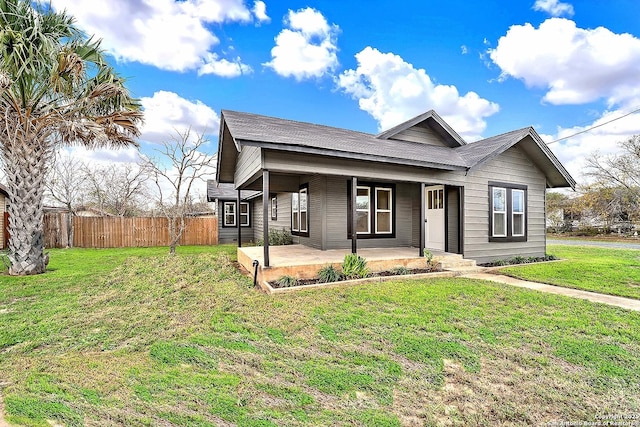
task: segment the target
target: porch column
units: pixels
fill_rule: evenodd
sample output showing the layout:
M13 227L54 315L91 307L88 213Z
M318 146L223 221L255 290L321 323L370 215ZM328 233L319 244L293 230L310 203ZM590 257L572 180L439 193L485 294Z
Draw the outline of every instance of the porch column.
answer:
M464 215L464 187L460 186L458 188L459 204L458 202L459 210L459 227L458 240L459 238L458 247L458 253L464 255L464 224L465 220Z
M235 213L236 217L237 231L237 235L238 247L242 247L242 243L241 238L242 238L241 231L241 217L240 213L241 207L241 191L239 188L237 191L237 198L236 211ZM223 211L223 215L226 214ZM223 220L224 220L224 216L223 216Z
M420 226L419 246L419 255L420 257L424 256L425 242L425 222L426 218L425 205L426 200L425 199L425 184L421 182L420 187L420 215L419 222Z
M268 225L269 217L269 171L267 170L263 170L263 224L264 256L264 266L268 268L270 264L269 259L269 223Z
M352 249L352 253L357 254L357 177L352 177L351 198L351 210L352 214L351 221L351 231Z

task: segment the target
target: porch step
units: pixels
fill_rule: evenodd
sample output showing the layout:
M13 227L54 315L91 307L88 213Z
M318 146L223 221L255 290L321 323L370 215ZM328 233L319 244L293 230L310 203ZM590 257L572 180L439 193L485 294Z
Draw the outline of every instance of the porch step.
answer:
M440 267L444 270L449 270L461 268L472 267L476 267L476 260L463 259L461 256L459 259L452 258L448 258L443 260L439 262Z

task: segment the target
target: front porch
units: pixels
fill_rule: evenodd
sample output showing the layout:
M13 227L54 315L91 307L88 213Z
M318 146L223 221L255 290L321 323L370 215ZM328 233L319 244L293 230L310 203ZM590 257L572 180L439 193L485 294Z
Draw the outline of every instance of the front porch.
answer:
M321 250L302 245L289 245L285 246L271 246L269 251L270 267L264 267L264 250L263 246L239 247L237 251L238 261L247 271L254 273L253 261L258 261L258 273L257 280L261 282L267 282L276 280L281 277L287 275L300 279L309 279L317 277L318 270L330 263L338 269L341 265L345 255L351 253L351 249L339 249ZM409 269L424 268L427 263L426 258L417 256L418 249L414 247L393 247L389 248L364 248L358 249L358 254L367 260L368 267L373 272L379 272L402 266ZM434 254L433 260L441 264L442 268L470 268L475 267L475 261L463 259L461 255L448 253L443 251L430 251Z

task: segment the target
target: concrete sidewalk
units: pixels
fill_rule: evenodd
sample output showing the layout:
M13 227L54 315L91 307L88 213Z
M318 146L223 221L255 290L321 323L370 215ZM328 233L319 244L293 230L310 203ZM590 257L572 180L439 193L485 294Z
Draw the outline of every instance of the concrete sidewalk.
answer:
M616 296L607 295L598 293L568 288L552 285L522 280L503 275L486 273L472 273L459 276L459 277L475 279L486 280L540 291L550 293L589 300L589 301L601 303L626 309L636 311L640 311L640 300Z

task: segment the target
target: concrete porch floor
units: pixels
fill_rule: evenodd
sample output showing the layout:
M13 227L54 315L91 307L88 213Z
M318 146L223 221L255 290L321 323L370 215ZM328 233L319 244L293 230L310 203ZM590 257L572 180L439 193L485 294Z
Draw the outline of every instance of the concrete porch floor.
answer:
M316 277L319 269L329 264L340 267L346 254L351 253L350 249L319 250L302 245L270 246L270 267L264 267L263 247L259 246L238 248L238 262L249 271L253 271L252 263L254 259L259 262L258 279L264 281L276 280L282 276L287 275L302 279L308 279ZM426 267L426 258L418 256L419 248L409 247L394 247L392 248L366 248L358 249L358 254L367 260L369 269L374 272L382 271L401 266L411 269ZM462 262L464 258L460 255L432 250L435 262Z

